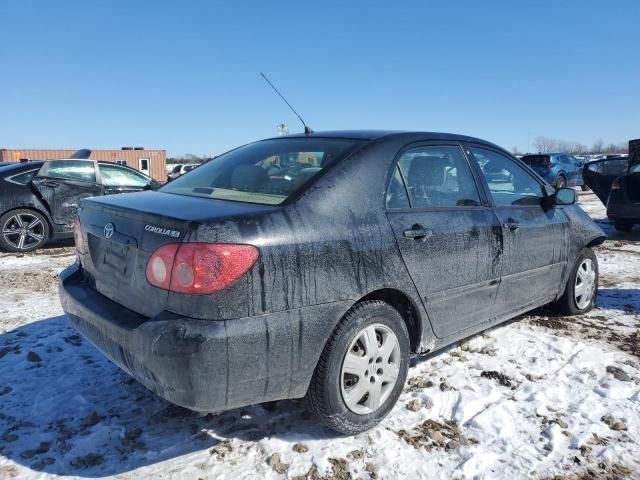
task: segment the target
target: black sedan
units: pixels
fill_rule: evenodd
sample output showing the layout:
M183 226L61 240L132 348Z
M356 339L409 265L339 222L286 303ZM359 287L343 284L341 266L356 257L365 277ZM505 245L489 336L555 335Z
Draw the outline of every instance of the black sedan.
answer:
M155 186L156 182L149 177L131 168L108 162L95 162L91 160L73 158L68 159L37 162L15 163L0 167L0 247L8 251L21 252L31 251L41 247L50 239L57 239L71 237L79 199L91 196L138 191Z
M61 303L71 322L108 357L157 394L174 403L198 411L220 411L260 402L307 396L309 406L331 429L354 434L376 425L395 405L407 376L409 355L436 350L547 303L565 314L581 314L593 308L598 284L598 264L591 247L604 241L604 234L576 204L573 189L555 190L505 150L479 139L449 134L348 131L282 137L260 141L235 149L154 191L82 200L76 227L77 264L64 271L60 279ZM505 170L497 182L492 173Z
M612 220L617 231L630 232L635 224L640 224L640 150L629 157L613 157L586 163L583 173L585 183L591 188L607 208L607 217Z

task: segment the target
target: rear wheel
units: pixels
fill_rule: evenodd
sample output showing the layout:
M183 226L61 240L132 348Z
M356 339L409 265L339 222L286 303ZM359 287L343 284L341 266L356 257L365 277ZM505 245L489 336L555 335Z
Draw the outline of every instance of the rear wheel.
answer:
M585 313L591 310L594 306L595 302L599 279L599 274L597 258L594 252L589 248L585 248L579 255L573 270L568 281L563 295L551 306L559 313L566 315L577 315Z
M24 209L18 209L9 212L0 217L0 226L1 230L0 239L0 246L9 251L16 252L27 252L32 251L41 247L46 243L49 237L49 226L47 221L44 216L34 210Z
M614 226L616 230L623 232L629 232L633 229L634 223L627 220L615 220L614 222Z
M401 393L407 376L410 344L408 332L403 318L393 307L381 301L366 301L355 306L343 317L329 339L317 365L307 394L307 402L311 411L329 428L344 434L354 434L370 429L380 422L392 409Z
M561 174L561 175L558 176L556 180L556 188L558 189L566 187L567 182L565 176Z

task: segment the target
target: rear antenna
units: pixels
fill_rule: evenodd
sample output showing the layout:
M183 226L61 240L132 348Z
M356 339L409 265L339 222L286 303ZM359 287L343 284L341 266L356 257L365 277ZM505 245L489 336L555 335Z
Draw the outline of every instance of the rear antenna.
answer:
M302 118L289 103L285 98L272 83L266 76L264 73L260 72L261 75L264 79L271 87L282 99L291 110L298 118L304 127L304 131L305 135L309 135L315 132L306 124Z

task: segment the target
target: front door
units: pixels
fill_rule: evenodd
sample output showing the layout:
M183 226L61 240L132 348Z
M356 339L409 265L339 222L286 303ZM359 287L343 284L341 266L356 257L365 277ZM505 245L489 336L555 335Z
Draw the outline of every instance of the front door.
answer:
M33 185L49 208L54 222L60 225L72 226L76 216L80 199L101 194L101 189L96 183L96 162L89 160L52 160L46 162L32 180Z
M407 269L421 296L436 336L442 339L491 318L493 305L498 287L501 256L501 237L500 226L491 209L482 202L468 161L459 144L428 144L408 149L400 154L387 194L387 214Z
M489 148L470 146L469 150L483 175L485 186L493 201L495 213L501 223L503 238L503 257L500 284L495 309L496 316L510 316L530 309L554 298L559 292L563 271L567 263L568 254L569 226L568 219L562 208L547 208L543 206L544 191L541 183L513 158ZM509 180L505 182L494 182L485 172L491 172L499 168L509 172Z

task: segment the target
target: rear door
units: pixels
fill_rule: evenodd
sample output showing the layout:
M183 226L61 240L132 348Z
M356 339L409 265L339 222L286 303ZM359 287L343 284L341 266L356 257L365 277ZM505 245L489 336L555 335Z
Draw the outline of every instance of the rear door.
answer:
M499 281L501 253L501 233L499 224L491 209L481 199L472 170L460 145L456 143L426 143L409 147L400 153L387 194L387 216L393 229L398 246L408 271L421 296L436 336L443 339L467 328L490 319Z
M105 195L140 191L151 185L152 180L148 177L131 169L114 164L106 164L102 163L98 165L100 183Z
M54 222L60 225L72 226L77 214L77 210L80 199L102 194L100 186L96 182L96 162L89 160L52 160L46 162L32 180L32 184L49 208Z
M557 295L568 256L569 224L567 217L561 208L543 208L544 186L515 159L503 153L485 146L469 145L469 149L485 181L484 186L492 200L494 211L501 225L504 245L500 283L495 309L496 316L510 316L530 309L532 305L551 300ZM492 171L499 167L510 172L510 181L497 183L490 180L490 176L485 176L484 171Z

